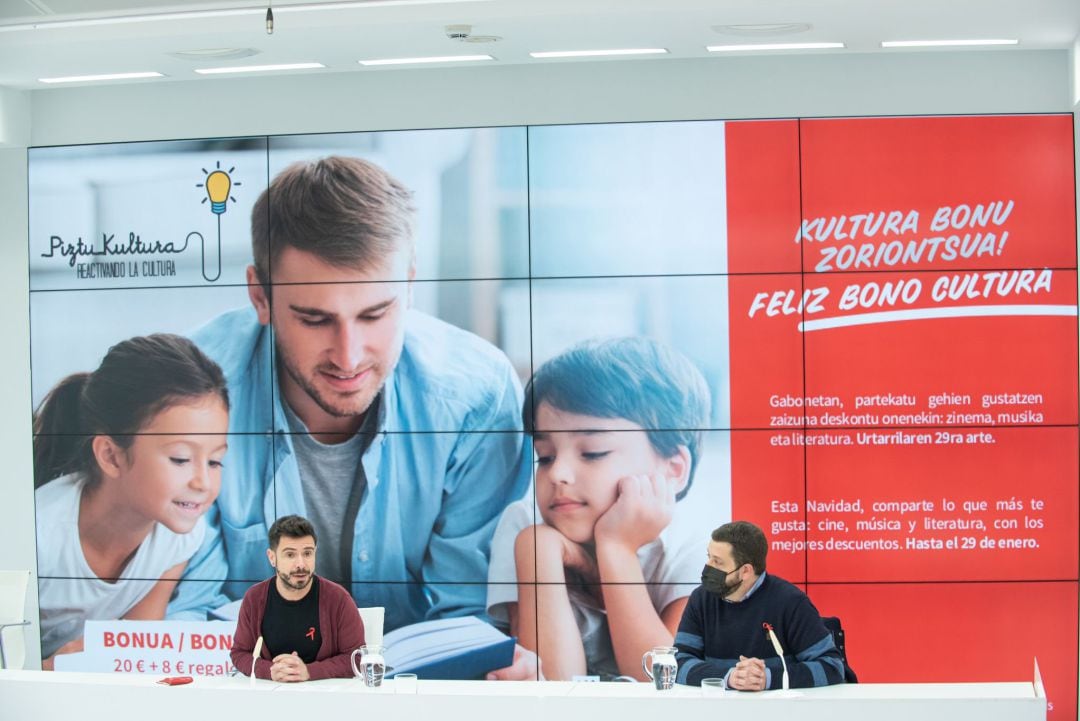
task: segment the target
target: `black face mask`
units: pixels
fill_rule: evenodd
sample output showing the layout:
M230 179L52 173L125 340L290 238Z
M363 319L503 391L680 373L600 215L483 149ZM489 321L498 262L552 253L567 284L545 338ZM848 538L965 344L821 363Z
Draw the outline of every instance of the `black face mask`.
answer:
M726 598L732 594L740 586L741 580L732 585L727 583L727 577L736 571L724 572L709 565L705 565L702 572L701 579L702 585L706 591L718 595L721 599Z

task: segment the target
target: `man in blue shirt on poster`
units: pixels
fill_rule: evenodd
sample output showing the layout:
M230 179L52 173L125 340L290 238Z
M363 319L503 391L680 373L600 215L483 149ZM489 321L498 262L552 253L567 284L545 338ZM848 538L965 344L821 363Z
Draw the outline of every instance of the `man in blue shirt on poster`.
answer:
M411 193L378 166L358 158L333 157L293 164L277 175L251 212L254 264L246 270L251 307L225 313L195 332L193 339L225 370L231 402L230 449L218 501L207 515L208 538L191 561L168 612L171 618L202 617L209 610L242 595L251 582L264 576L267 526L280 515L295 514L310 517L319 533L322 574L348 588L359 606L385 606L387 629L433 618L483 613L490 539L503 508L526 493L530 476L529 456L523 452L520 383L505 355L479 337L408 307L415 272Z

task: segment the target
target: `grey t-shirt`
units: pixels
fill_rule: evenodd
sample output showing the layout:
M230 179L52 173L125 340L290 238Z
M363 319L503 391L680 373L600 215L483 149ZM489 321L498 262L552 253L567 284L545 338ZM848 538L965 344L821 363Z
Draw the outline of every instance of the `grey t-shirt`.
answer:
M292 435L292 443L299 469L307 516L315 528L318 538L316 568L319 575L351 589L351 559L355 520L366 485L366 478L361 459L373 439L381 404L381 393L371 405L358 432L340 444L325 444L315 439L287 402L283 404Z

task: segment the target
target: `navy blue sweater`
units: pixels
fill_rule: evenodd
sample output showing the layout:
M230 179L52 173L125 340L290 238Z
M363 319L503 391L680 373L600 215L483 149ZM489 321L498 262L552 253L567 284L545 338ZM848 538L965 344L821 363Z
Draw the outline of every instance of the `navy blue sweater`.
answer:
M693 591L681 620L675 640L678 650L678 682L698 686L703 678L722 678L737 664L740 656L761 658L769 671L770 688L782 688L782 665L762 625L765 621L772 625L784 651L789 675L789 686L793 688L819 686L842 683L844 679L843 661L816 608L800 589L778 577L766 574L761 584L749 597L737 602L728 602L700 587Z

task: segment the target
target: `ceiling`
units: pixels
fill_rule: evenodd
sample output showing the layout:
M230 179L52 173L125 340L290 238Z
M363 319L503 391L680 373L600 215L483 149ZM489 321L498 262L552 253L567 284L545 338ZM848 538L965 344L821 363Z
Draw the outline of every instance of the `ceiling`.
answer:
M167 77L125 82L214 81L215 76L197 76L194 69L227 65L320 62L327 68L292 72L387 72L386 68L363 67L356 61L364 59L486 53L497 59L479 65L566 62L621 62L617 59L539 60L527 55L533 51L642 47L664 47L670 52L652 61L712 57L718 63L731 55L707 53L705 45L765 42L844 42L844 50L804 51L854 53L941 52L937 50L881 49L882 40L981 38L1019 38L1020 45L992 50L973 48L963 52L1014 52L1026 49L1067 49L1080 34L1080 0L444 0L397 0L393 3L349 3L352 7L333 7L335 0L276 0L274 34L265 33L265 3L254 0L183 2L176 0L0 0L0 86L28 89L46 88L38 78L120 72L157 71ZM249 9L249 14L209 17L178 16L145 22L52 27L49 23L139 14L178 13L223 9ZM811 29L791 34L734 34L717 32L715 26L774 24L809 23ZM251 48L259 53L239 60L176 58L170 53L225 48ZM470 43L448 38L444 27L450 24L471 24L473 35L500 36L496 43ZM320 5L325 9L295 12L300 5Z

